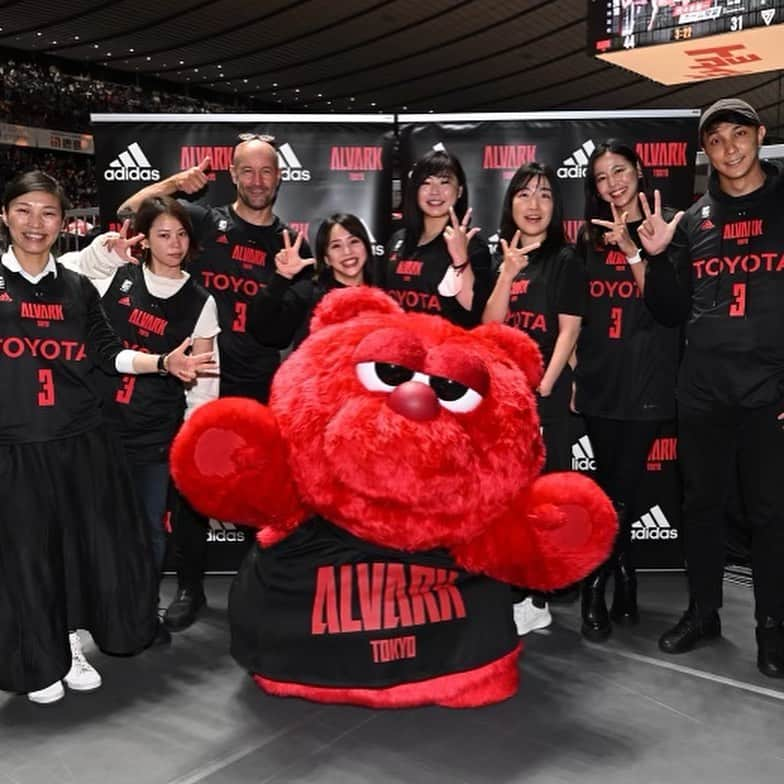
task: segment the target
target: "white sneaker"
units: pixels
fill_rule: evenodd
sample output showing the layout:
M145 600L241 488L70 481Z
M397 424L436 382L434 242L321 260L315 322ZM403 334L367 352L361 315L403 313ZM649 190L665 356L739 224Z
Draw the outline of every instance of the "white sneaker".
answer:
M82 650L80 638L77 632L70 632L69 639L72 656L72 662L71 667L64 680L70 689L80 691L90 691L99 688L102 683L101 676L87 660Z
M552 618L547 602L541 608L534 605L531 597L528 597L521 602L514 605L513 609L514 619L517 629L518 635L523 636L534 630L546 628L552 623Z
M28 699L32 702L42 704L48 704L58 701L64 697L65 691L61 681L58 680L49 686L42 689L27 693Z

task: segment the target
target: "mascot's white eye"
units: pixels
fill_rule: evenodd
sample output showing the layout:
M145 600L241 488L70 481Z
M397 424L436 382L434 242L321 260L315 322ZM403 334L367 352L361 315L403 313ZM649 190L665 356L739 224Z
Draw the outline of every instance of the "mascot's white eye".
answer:
M431 387L437 395L440 405L447 410L457 413L466 413L474 410L482 402L482 396L473 389L453 380L438 376L431 376L429 382Z
M415 372L403 366L388 363L367 361L356 364L356 373L359 380L368 391L384 391L391 392L398 386L413 379Z

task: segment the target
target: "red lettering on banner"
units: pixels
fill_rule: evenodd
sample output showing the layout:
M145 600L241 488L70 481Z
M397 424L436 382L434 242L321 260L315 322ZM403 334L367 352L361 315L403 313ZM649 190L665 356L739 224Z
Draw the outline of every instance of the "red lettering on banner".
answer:
M383 170L382 159L383 148L379 146L332 146L330 157L330 170L337 171L351 171L355 172L370 171L379 171Z
M632 281L613 281L591 280L589 284L590 295L595 298L610 297L617 297L623 299L640 298L642 295L640 290L636 283Z
M55 320L60 321L64 320L63 304L49 304L22 302L20 305L20 318L34 319L40 321L48 321Z
M466 617L466 609L456 582L458 573L452 570L413 565L409 567L399 563L375 563L318 567L311 616L311 631L312 635L347 633L401 628L446 621Z
M406 310L427 311L441 312L441 306L437 295L421 292L406 290L401 290L389 289L386 293L396 299L401 306Z
M234 147L230 146L181 146L181 152L180 169L183 170L199 165L204 158L208 156L211 158L211 169L217 171L228 171L232 163Z
M644 167L681 167L687 165L686 155L687 151L687 142L643 142L635 144L635 149Z
M660 437L654 441L648 453L646 466L648 471L660 471L662 467L662 462L671 462L677 460L677 437Z
M723 228L723 239L735 239L738 245L746 245L751 237L763 236L763 219L753 219L726 223Z
M9 336L0 338L0 354L10 359L17 359L27 353L34 357L40 357L50 361L63 359L67 361L81 361L86 357L85 345L76 341Z
M562 221L563 225L564 233L568 242L572 244L576 243L579 232L583 225L584 221L580 219L576 220L572 219L567 219Z
M698 64L689 66L690 73L686 74L689 78L698 79L716 78L727 76L733 76L751 73L750 71L735 67L748 63L761 61L762 57L752 52L744 53L732 53L736 50L746 50L745 44L733 44L724 46L716 46L710 48L684 51L686 55L695 59Z
M423 266L423 262L415 260L402 260L398 262L395 270L396 274L404 277L417 276L421 275Z
M252 279L234 275L229 275L222 273L216 273L209 271L202 271L202 282L205 287L217 291L231 291L236 294L242 293L249 297L254 297L264 285Z
M696 278L701 279L705 277L714 277L721 274L726 270L733 276L736 271L747 274L752 274L760 271L777 273L784 270L784 255L777 252L760 252L762 253L733 256L713 257L706 259L699 259L692 262L693 271Z
M244 264L266 267L266 259L267 255L266 251L256 248L240 245L233 245L231 255L232 259L242 262Z
M152 332L159 335L163 335L168 324L166 319L156 316L138 308L134 308L130 313L128 319L129 323L140 329L140 331Z
M483 157L483 169L504 169L514 171L522 165L536 161L536 144L495 144L493 145L485 145Z

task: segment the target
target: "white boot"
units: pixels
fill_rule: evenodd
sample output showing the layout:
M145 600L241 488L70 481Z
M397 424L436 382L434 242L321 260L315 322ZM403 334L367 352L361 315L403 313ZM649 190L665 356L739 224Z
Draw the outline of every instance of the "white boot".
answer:
M58 701L64 697L65 691L61 681L58 680L52 684L42 689L27 693L28 699L32 702L40 704L48 704Z
M99 688L102 683L101 676L87 660L82 650L80 638L77 632L70 632L69 639L72 656L71 668L65 677L65 682L70 689L80 691L90 691Z

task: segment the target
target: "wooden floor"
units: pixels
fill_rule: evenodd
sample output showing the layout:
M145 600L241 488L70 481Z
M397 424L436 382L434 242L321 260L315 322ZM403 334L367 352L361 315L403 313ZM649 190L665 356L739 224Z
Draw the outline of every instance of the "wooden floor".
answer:
M176 636L170 649L154 649L132 659L109 658L85 647L104 678L104 687L90 694L69 693L62 702L48 706L33 705L24 698L0 694L0 784L165 784L291 782L358 784L467 782L545 784L666 784L693 782L760 784L784 783L784 682L765 678L756 671L751 588L736 584L725 584L724 638L715 645L671 658L657 652L656 636L680 614L684 600L684 578L676 574L641 575L642 624L632 630L617 630L604 645L588 644L580 638L578 604L555 605L553 627L527 636L519 695L501 705L459 712L436 708L378 711L271 698L259 691L227 654L226 598L229 578L208 578L209 608L194 626ZM175 586L167 577L163 593L170 598Z

